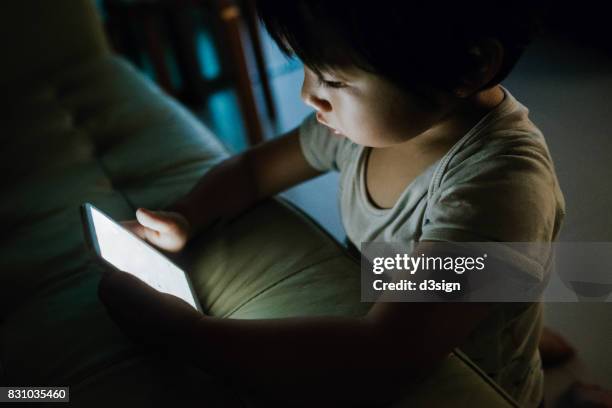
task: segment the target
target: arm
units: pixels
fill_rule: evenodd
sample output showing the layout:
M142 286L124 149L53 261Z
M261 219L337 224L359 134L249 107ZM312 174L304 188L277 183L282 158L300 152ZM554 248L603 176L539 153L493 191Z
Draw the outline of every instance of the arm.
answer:
M229 158L215 166L203 176L189 193L162 211L155 211L139 208L136 213L137 220L130 220L122 222L124 226L143 239L168 252L179 252L191 237L220 219L231 219L263 199L275 194L301 182L321 174L321 172L311 167L302 154L299 138L299 127L282 136L259 145L238 155Z
M302 153L299 140L299 127L280 137L263 143L235 156L229 158L214 167L204 175L191 191L167 209L178 212L185 216L192 229L192 234L206 227L219 218L232 218L259 201L316 176L322 173L309 165Z
M235 380L267 395L318 406L325 400L333 406L351 405L368 402L382 402L393 399L414 379L424 375L465 340L474 327L489 314L491 306L484 303L376 303L364 318L331 316L249 320L219 318L201 315L177 298L159 293L127 274L116 273L101 282L100 296L114 320L129 334L139 340L176 351L208 372ZM416 251L428 253L420 244Z
M486 315L488 308L480 304L452 304L378 303L365 318L337 317L300 317L283 319L243 320L202 317L196 326L191 337L197 346L193 351L198 365L207 371L232 377L252 387L272 394L283 393L282 397L290 399L292 395L308 396L313 404L329 399L332 406L370 402L382 402L395 399L414 380L423 376L465 339L476 323Z

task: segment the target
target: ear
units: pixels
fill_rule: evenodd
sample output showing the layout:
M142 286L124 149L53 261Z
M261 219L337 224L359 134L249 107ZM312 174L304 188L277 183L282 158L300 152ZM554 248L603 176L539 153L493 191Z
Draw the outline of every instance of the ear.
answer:
M463 77L460 84L454 88L454 93L457 97L464 98L468 97L479 90L493 78L494 78L501 68L504 56L504 49L499 40L492 38L485 38L470 47L468 51L469 55L474 61L474 66L477 68Z

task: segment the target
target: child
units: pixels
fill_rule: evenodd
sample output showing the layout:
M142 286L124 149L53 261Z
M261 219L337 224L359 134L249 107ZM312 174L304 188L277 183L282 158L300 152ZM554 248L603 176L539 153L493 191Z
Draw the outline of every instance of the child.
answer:
M418 245L419 253L426 251L428 241L550 242L557 236L564 213L564 202L544 138L528 117L528 111L499 83L509 74L534 32L533 21L517 2L493 8L489 2L423 2L378 1L260 0L257 5L263 23L286 55L296 55L304 62L303 100L316 110L298 129L229 159L212 169L188 195L165 211L138 210L129 227L156 246L169 251L180 251L190 236L222 217L232 217L260 200L330 170L340 171L342 220L351 244L358 248L363 241L387 241ZM206 370L239 378L273 392L300 393L298 398L320 406L319 394L332 404L381 403L393 400L410 379L421 377L457 345L523 406L538 406L542 400L542 372L537 346L543 320L540 303L376 303L365 318L313 317L245 321L200 316L181 300L156 292L124 272L105 275L100 285L100 297L117 323L132 336L162 345L177 339ZM431 184L437 188L430 198L427 193ZM257 367L270 369L263 376Z

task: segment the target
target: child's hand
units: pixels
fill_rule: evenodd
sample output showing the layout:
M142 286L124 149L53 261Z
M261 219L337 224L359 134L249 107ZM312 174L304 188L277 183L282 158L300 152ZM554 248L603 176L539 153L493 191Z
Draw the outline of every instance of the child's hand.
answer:
M191 228L186 218L182 215L176 212L158 211L153 211L143 208L139 208L136 212L136 220L123 221L121 224L126 228L145 240L164 250L171 252L178 252L184 247L189 238Z
M157 291L136 277L125 272L112 270L104 272L98 287L98 295L111 318L127 336L137 342L156 347L174 349L173 345L186 344L203 316L185 301L175 296Z

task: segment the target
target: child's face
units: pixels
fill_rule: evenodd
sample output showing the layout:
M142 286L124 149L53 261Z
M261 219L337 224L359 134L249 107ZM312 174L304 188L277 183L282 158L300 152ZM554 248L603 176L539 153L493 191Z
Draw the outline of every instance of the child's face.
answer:
M449 111L450 99L443 94L435 95L436 104L426 104L418 95L413 96L399 90L396 86L380 77L361 70L355 69L334 73L324 73L322 83L313 71L305 67L301 96L305 103L313 107L317 112L317 117L319 121L357 144L374 147L385 147L404 142L432 128L444 118Z

